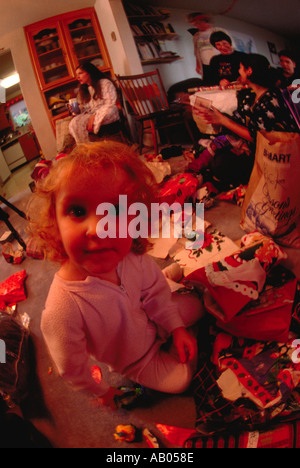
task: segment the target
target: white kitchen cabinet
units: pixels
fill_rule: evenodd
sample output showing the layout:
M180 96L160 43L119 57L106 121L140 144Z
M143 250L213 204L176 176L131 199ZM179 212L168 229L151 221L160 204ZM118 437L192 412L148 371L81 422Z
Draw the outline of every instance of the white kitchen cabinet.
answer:
M10 170L12 170L27 162L27 160L25 156L22 148L19 142L17 141L7 146L2 147L2 151L7 164Z

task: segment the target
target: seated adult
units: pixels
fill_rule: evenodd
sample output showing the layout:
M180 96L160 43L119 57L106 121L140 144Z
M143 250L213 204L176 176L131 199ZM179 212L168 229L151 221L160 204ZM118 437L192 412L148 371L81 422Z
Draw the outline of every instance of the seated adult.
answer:
M209 75L210 79L210 84L214 85L227 86L232 82L235 82L238 78L241 59L245 55L245 53L234 50L231 37L222 31L217 31L211 34L210 39L211 44L220 52L220 54L211 58Z
M239 94L239 102L237 110L232 118L223 114L215 108L210 109L200 108L195 111L208 123L223 126L225 135L217 137L210 155L205 150L189 169L198 172L210 165L218 179L226 178L227 185L248 184L254 162L256 145L257 131L274 131L299 133L298 127L278 88L274 87L273 78L268 60L259 54L244 54L241 60L239 73L241 83L248 85L249 89L242 90ZM238 143L244 152L237 155L235 148ZM239 137L241 142L232 139L232 135ZM248 150L242 147L242 142L247 143Z
M279 54L281 68L278 72L278 80L276 84L282 89L285 89L293 84L293 80L300 79L300 73L297 72L296 62L294 56L290 51L286 50L282 50Z
M89 142L89 133L97 134L101 126L110 124L120 119L119 110L117 106L117 91L114 83L92 63L87 62L76 68L76 75L80 85L79 91L77 97L81 113L73 118L70 122L69 127L69 131L77 143L85 143Z

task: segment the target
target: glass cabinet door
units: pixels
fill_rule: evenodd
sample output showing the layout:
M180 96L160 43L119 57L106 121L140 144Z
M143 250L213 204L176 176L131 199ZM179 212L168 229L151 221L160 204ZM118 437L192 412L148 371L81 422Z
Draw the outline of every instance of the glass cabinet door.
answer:
M87 61L92 63L99 68L106 68L106 60L105 53L102 48L102 41L97 27L95 24L95 20L90 16L79 18L72 18L64 21L65 27L65 31L68 32L69 39L73 52L73 57L75 61L75 68Z
M54 27L48 27L37 32L32 35L32 39L39 66L38 72L43 87L52 86L52 84L68 77L74 76L69 61L67 57L66 50L62 34L59 29L59 24Z

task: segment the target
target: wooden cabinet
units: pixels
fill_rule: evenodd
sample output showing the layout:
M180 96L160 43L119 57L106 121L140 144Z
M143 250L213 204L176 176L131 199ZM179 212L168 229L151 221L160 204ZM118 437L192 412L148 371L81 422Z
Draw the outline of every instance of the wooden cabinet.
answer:
M25 27L25 32L30 53L40 89L51 121L55 130L55 120L68 114L66 103L70 98L75 96L78 85L76 78L76 68L86 61L90 61L102 71L112 76L113 72L109 56L94 8L87 8L46 19Z
M6 116L5 110L5 106L4 104L0 104L0 131L8 128L10 125Z
M40 149L37 141L34 134L33 134L29 132L19 137L18 140L22 148L25 157L27 161L30 161L40 156Z

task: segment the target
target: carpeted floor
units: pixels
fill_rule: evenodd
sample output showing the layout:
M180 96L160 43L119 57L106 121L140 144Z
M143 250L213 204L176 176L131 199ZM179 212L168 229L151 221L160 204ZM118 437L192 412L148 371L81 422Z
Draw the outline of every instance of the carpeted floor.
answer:
M85 395L73 392L56 374L45 347L40 330L40 317L56 267L46 262L27 257L20 266L6 263L4 258L0 255L0 283L15 272L25 269L28 275L26 281L27 299L18 304L18 313L26 312L30 318L30 329L33 348L31 367L30 392L22 408L25 415L44 436L49 440L53 447L60 448L128 448L147 447L145 441L131 444L121 443L115 440L114 435L115 429L118 424L133 424L140 428L147 428L155 433L155 423L194 429L195 411L192 395L188 394L174 396L155 394L150 406L145 408L139 408L129 411L124 410L112 411L108 409L93 407L90 401ZM224 202L217 202L215 206L208 210L205 214L205 219L209 221L235 242L245 233L239 228L240 210L236 205ZM295 272L300 279L300 250L288 249L288 259L285 265ZM26 240L26 222L10 209L4 208L10 214L10 221ZM10 200L20 209L24 211L31 195L29 189ZM120 376L112 373L109 378L112 385L119 385L128 383ZM0 237L6 229L4 223L0 223ZM105 366L102 370L106 373Z

